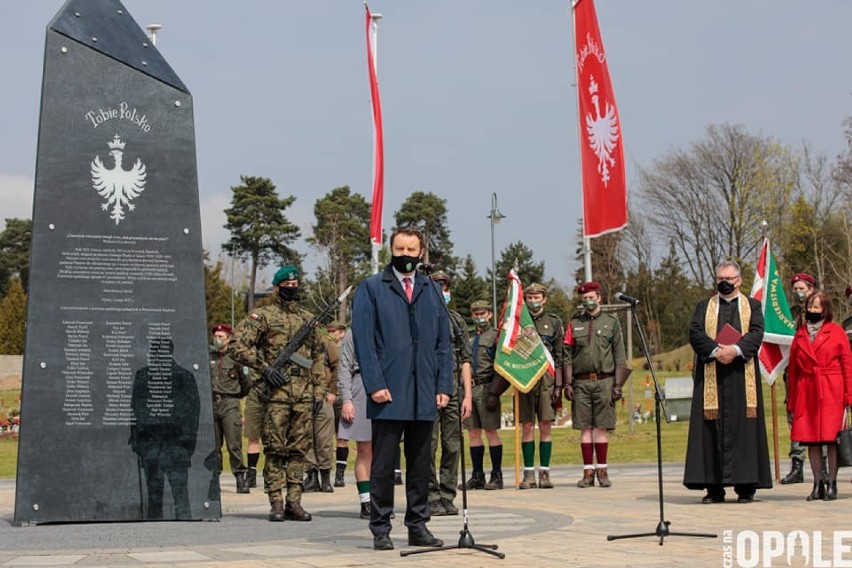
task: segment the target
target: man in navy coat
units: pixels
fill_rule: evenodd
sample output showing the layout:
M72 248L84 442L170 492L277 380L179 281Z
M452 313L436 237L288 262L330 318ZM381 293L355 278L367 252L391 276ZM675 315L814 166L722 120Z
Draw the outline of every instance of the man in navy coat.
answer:
M435 286L427 276L417 273L416 268L424 252L423 236L416 229L402 228L394 231L391 237L391 264L381 273L369 277L360 284L354 298L352 328L356 354L368 399L366 416L372 420L372 457L370 482L372 506L370 529L374 536L374 550L392 550L394 545L389 536L394 499L394 453L402 438L406 460L406 486L407 508L404 522L408 529L408 544L416 546L442 546L443 542L432 535L426 526L430 516L427 500L430 471L430 448L432 429L439 408L446 406L453 389L453 364L447 312L441 304L442 297L429 287Z

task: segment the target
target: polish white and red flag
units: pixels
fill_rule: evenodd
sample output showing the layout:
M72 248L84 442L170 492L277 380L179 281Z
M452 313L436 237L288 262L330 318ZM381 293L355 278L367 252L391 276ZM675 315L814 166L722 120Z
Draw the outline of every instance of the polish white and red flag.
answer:
M593 0L574 0L573 10L579 117L580 147L583 189L584 237L595 237L625 228L628 220L626 179L621 125L599 28Z
M367 4L365 2L366 14L366 35L368 68L373 121L373 178L371 224L370 228L371 242L378 247L382 245L382 220L384 171L382 118L376 59L376 38L377 24L374 20Z
M751 297L762 303L765 326L764 338L758 356L761 372L767 383L771 385L787 366L790 347L796 328L783 288L783 282L778 271L776 262L772 254L769 239L764 239L760 251Z

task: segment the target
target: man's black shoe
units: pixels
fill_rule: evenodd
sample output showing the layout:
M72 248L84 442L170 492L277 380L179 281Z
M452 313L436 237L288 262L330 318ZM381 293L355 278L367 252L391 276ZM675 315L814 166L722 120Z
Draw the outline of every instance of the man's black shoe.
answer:
M723 494L708 493L702 498L701 502L702 504L721 503L725 502L725 495Z
M373 546L374 550L394 550L394 545L388 533L381 533L374 535L374 541Z
M742 495L744 496L739 496L737 500L738 503L751 503L755 500L753 495Z
M410 546L433 547L440 547L444 545L443 541L437 538L427 529L423 529L422 531L409 531L408 538L408 543Z

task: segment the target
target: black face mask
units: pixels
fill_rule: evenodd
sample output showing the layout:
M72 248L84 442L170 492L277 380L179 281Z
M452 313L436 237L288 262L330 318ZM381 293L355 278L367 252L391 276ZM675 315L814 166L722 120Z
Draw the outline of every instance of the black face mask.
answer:
M820 313L807 311L805 314L805 318L807 322L812 323L817 323L823 320L824 314Z
M416 268L418 263L420 262L420 257L403 255L399 256L391 256L391 265L399 272L405 274L413 272Z
M717 290L720 294L725 295L729 295L736 289L733 283L723 280L717 284Z
M287 302L294 301L299 299L299 287L285 287L281 286L283 287L279 287L278 292L279 298L283 301Z

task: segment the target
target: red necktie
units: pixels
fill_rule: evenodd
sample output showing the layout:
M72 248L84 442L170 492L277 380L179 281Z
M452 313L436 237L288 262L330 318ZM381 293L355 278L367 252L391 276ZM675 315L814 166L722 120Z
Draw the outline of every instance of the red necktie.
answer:
M412 300L413 294L413 289L411 279L410 277L404 277L403 280L405 293L410 304Z

